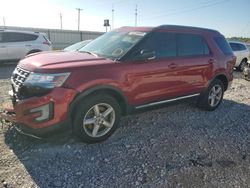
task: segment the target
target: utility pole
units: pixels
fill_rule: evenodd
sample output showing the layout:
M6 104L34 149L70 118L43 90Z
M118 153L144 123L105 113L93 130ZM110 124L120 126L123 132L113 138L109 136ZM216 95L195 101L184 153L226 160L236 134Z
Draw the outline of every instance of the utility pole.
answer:
M62 14L60 12L60 27L62 31Z
M137 5L136 3L135 14L135 28L137 25L137 20L138 12L137 14L138 8L137 10Z
M80 29L80 11L84 10L83 9L77 8L76 9L78 12L78 32Z
M114 28L114 4L112 4L112 31Z
M3 21L4 29L6 26L5 21L5 17L3 17Z

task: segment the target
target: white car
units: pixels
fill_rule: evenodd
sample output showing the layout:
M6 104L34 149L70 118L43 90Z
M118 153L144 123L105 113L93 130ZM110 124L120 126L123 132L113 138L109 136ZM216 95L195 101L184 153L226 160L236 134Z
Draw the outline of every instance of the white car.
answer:
M9 60L7 61L14 60L18 60L24 58L26 55L43 51L48 51L52 50L51 42L48 39L45 34L35 32L17 31L5 30L0 30L0 61L4 61Z
M229 43L236 57L237 57L235 66L237 70L242 71L243 71L246 64L249 58L250 52L249 54L249 50L245 44L240 42L233 41L229 41Z

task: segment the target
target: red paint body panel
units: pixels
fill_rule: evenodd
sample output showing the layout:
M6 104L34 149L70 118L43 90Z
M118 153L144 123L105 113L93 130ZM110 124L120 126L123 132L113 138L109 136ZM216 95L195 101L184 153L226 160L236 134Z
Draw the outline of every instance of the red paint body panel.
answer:
M76 91L68 89L61 88L57 88L52 91L52 92L45 96L41 97L34 97L24 100L17 102L17 103L14 107L14 109L16 113L16 118L17 122L28 126L29 128L36 129L48 127L66 120L67 118L67 114L69 109L69 105L72 101L77 93ZM35 116L36 117L40 115L38 114L28 114L29 110L49 103L53 101L54 107L54 117L49 121L38 123L34 121Z

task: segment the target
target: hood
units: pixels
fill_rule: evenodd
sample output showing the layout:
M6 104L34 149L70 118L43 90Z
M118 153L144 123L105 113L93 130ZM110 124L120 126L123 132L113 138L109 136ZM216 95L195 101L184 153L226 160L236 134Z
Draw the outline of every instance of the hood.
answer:
M69 68L86 66L103 64L107 64L114 63L114 61L112 60L101 57L97 57L93 55L87 53L73 52L58 51L56 52L44 52L30 55L20 61L18 65L22 68L31 71L46 69L62 69Z

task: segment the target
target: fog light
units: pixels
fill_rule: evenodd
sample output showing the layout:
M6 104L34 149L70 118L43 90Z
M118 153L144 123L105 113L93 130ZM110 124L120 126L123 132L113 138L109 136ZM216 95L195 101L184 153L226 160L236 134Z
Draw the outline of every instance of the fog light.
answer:
M49 103L45 105L35 108L32 109L31 108L30 113L34 114L32 113L36 113L40 114L40 116L35 118L35 121L40 122L47 121L53 118L54 112L53 105L52 101L51 103Z

